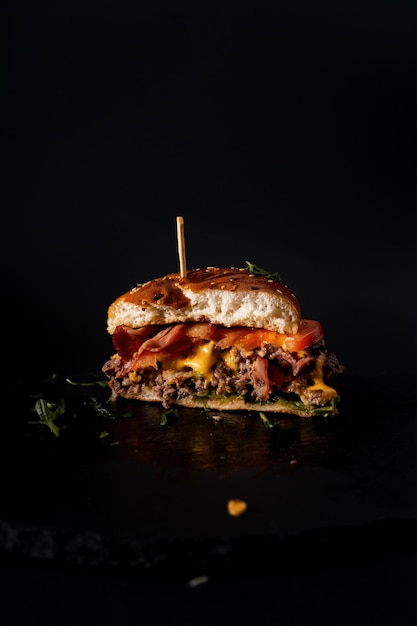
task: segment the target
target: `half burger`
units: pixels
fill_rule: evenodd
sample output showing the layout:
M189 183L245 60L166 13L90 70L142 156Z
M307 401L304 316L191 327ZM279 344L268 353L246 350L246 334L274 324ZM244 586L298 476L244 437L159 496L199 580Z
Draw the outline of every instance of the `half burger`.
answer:
M112 400L124 399L160 404L166 409L176 405L230 411L257 411L293 414L302 417L336 415L340 398L331 382L344 371L336 356L327 350L321 322L302 318L299 301L277 274L271 274L246 261L247 267L190 269L185 276L175 273L154 279L135 287L115 300L108 309L107 326L115 352L102 368L109 381Z

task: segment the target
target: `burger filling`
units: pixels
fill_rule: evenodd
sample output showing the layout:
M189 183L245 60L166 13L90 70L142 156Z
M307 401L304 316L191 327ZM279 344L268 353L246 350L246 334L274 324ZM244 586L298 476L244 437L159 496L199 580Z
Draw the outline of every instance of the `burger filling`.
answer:
M336 391L327 383L344 371L335 355L326 351L321 325L317 322L302 319L298 335L289 336L271 331L241 327L228 328L204 322L198 323L183 323L164 326L151 325L136 329L125 326L117 326L112 338L116 353L103 365L103 371L110 380L113 400L119 397L135 399L147 389L156 393L164 408L169 408L175 401L188 396L224 398L236 396L250 403L295 403L300 409L319 414L332 410L339 398Z

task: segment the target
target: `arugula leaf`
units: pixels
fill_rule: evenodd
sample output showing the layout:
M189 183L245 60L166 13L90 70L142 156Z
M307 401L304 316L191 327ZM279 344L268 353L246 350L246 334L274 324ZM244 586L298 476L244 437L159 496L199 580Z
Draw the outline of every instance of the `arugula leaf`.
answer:
M278 272L271 273L264 269L249 261L245 261L247 268L250 273L258 276L262 276L275 281L282 282L282 278Z
M108 386L108 380L102 380L90 382L80 382L72 381L71 379L67 378L66 377L66 382L74 386L82 386L86 387L93 386L97 385L104 388Z
M173 408L172 408L167 411L162 413L161 415L160 422L160 426L164 426L168 424L168 422L169 416L173 415L174 417L178 417L178 410Z
M65 410L65 403L64 399L61 399L58 404L48 402L44 399L40 399L36 402L34 411L38 414L39 420L37 421L30 421L29 424L42 424L48 427L55 437L59 437L60 433L59 427L55 423L55 421L59 416L64 414Z
M100 400L95 397L91 397L89 401L89 405L94 409L96 415L99 416L112 419L115 417L114 416L110 410L100 402Z
M260 412L259 415L264 426L268 429L273 429L275 426L274 422L270 421L267 417L264 412Z

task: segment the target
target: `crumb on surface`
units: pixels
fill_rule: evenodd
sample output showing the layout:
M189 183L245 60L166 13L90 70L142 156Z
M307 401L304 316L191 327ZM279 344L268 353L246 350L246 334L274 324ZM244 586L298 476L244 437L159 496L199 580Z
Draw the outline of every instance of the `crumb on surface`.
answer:
M232 516L237 517L243 514L247 509L247 503L244 501L240 499L236 498L229 500L227 506L228 513Z

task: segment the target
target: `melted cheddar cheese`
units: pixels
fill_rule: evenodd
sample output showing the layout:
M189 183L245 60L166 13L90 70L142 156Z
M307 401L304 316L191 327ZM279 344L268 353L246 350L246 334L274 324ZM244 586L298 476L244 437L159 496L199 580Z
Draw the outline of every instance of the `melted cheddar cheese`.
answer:
M129 378L132 383L139 383L142 379L142 377L138 372L132 371L129 374Z
M204 343L197 346L193 353L182 359L180 358L174 360L173 365L176 369L182 369L186 367L190 367L194 371L205 377L210 377L212 367L217 361L216 355L214 354L215 342L212 341Z
M325 356L323 353L317 360L314 372L312 373L313 385L308 386L308 392L318 390L322 391L322 404L325 404L334 398L337 394L336 390L324 383L323 376L323 367Z
M186 356L179 356L165 355L161 352L158 358L163 364L164 369L168 370L170 369L178 371L190 368L197 376L202 377L210 384L213 377L213 368L220 358L233 373L237 373L239 369L235 348L229 348L221 350L217 349L215 340L196 344ZM323 373L323 368L325 360L325 354L321 354L317 359L314 370L311 375L312 383L304 391L300 393L300 399L307 404L311 404L311 392L317 391L321 392L318 400L320 405L325 405L333 400L337 395L337 391L324 382ZM142 376L137 372L132 372L128 375L132 383L140 382ZM298 351L299 359L305 355L305 351Z
M238 364L237 364L235 355L233 349L227 349L222 352L221 357L227 367L232 371L236 373L238 370Z

